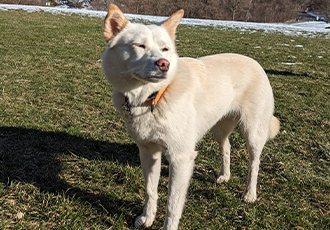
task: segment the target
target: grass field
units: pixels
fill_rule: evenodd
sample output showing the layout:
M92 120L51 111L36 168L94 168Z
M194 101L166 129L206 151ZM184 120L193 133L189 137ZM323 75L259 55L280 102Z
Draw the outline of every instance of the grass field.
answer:
M111 97L111 86L104 80L99 59L105 47L102 35L102 19L77 16L65 16L17 11L0 11L0 229L133 229L134 218L142 212L144 197L144 182L140 167L137 147L125 131L123 121L113 109ZM241 135L236 131L232 136L232 179L227 183L219 185L214 182L220 169L221 159L218 146L209 133L197 146L199 152L180 227L184 229L330 229L330 57L330 40L322 38L289 37L279 34L265 34L260 31L241 32L237 31L219 31L212 27L179 26L177 48L180 55L195 57L222 52L232 52L244 54L254 58L262 64L268 74L275 96L275 114L281 121L281 130L279 135L265 146L262 156L258 187L258 200L252 204L243 203L241 196L245 186L248 168L247 153ZM159 207L156 220L152 229L159 229L164 222L168 177L168 165L164 159L159 189ZM296 65L282 65L283 62L301 63Z

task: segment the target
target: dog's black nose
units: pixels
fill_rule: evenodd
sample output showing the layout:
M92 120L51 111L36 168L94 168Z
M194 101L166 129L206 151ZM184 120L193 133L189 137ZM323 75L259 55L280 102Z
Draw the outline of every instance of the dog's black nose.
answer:
M168 60L164 59L158 59L160 60L156 61L156 64L161 71L164 72L168 71L169 70L170 62Z

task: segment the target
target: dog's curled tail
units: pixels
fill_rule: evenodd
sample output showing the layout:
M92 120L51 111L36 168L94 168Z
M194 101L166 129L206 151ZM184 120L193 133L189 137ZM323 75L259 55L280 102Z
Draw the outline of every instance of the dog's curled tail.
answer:
M279 132L280 126L280 121L274 116L272 116L271 125L270 123L269 139L273 139L277 134Z

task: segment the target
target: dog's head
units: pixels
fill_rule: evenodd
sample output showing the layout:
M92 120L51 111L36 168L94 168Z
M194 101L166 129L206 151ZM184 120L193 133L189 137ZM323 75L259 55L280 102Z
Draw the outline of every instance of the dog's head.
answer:
M135 23L130 23L116 5L110 5L107 15L104 22L104 37L108 46L103 56L102 61L103 70L109 82L113 84L115 88L121 88L129 82L132 84L139 84L156 83L164 81L170 81L171 77L175 75L178 58L176 51L174 42L176 29L183 15L183 10L180 10L174 14L167 20L157 25L146 25Z

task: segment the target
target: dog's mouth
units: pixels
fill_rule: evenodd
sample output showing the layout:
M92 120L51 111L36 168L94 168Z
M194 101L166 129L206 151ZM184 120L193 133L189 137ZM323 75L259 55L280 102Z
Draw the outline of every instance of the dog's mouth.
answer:
M151 82L158 82L163 80L167 78L166 74L155 75L143 76L139 74L133 74L133 76L139 80Z
M160 79L158 80L166 79L166 76L160 75L162 76L151 76L148 78L155 79Z

